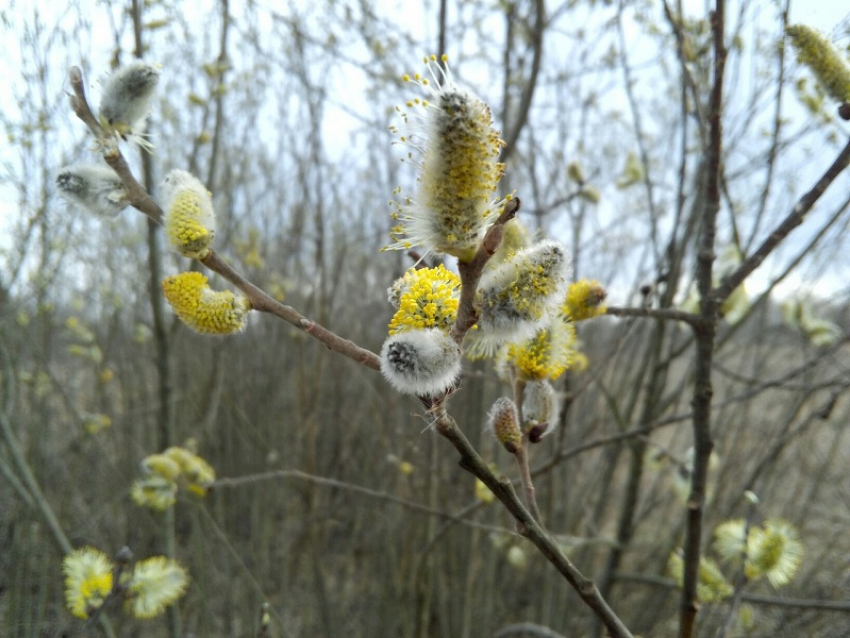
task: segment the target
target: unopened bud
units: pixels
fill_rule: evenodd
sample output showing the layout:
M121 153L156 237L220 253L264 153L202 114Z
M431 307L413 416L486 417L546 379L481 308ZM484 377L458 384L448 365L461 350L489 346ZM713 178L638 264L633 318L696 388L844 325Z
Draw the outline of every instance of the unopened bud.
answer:
M76 165L62 168L56 176L56 183L61 197L67 201L80 206L98 215L113 217L129 205L129 198L127 190L121 179L112 169L105 166L91 165Z
M459 347L450 336L438 328L408 330L392 335L384 342L381 353L381 372L388 382L401 393L422 396L435 396L447 390L455 384L460 374L462 365Z
M513 401L505 397L501 397L495 401L488 415L488 427L496 438L510 454L514 454L520 449L522 435L519 427L516 407Z
M118 69L110 75L104 86L99 111L100 124L109 131L117 133L123 137L141 134L146 119L149 114L151 101L159 78L160 70L157 66L138 61Z
M539 437L544 434L548 425L554 418L555 414L556 398L554 389L548 380L533 381L526 384L523 395L523 420L529 432L529 440L532 440L531 431L542 427L544 428L532 442L539 442Z

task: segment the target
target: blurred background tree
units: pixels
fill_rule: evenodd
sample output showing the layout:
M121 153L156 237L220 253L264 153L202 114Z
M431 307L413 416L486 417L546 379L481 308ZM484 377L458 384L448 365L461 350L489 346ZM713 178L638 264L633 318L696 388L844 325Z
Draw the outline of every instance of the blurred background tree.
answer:
M504 2L378 3L326 0L283 5L218 1L196 6L166 1L12 5L0 11L6 50L0 200L0 426L0 627L4 636L71 636L80 626L64 609L60 564L68 545L174 554L188 567L193 583L168 621L115 621L120 636L256 636L261 604L268 601L274 636L531 636L542 627L566 636L601 632L578 597L514 530L508 514L476 497L474 478L457 467L455 454L416 417L421 408L294 328L267 316L254 316L246 333L219 341L193 334L158 305L159 279L186 267L184 259L161 250L145 218L128 209L115 219L98 219L59 200L52 181L58 167L91 158L90 140L67 106L67 69L80 64L91 93L112 67L138 56L164 66L150 131L156 154L129 158L152 191L169 169L182 168L199 176L213 192L219 219L217 246L248 278L316 321L371 350L378 351L392 313L385 290L411 263L405 255L378 252L388 242L390 193L414 177L390 145L394 106L412 97L398 78L428 52L448 52L455 75L490 105L505 140L506 190L517 189L526 225L571 247L575 274L603 281L613 305L660 309L691 308L705 183L713 61L711 24L703 8L655 2ZM846 635L847 568L847 400L847 176L843 174L794 234L723 308L714 358L713 431L717 460L711 471L703 537L726 519L751 515L745 489L758 494L757 519L783 517L798 528L806 556L780 598L766 581L747 586L735 635ZM680 598L666 568L686 529L681 481L690 475L693 333L668 320L628 317L599 319L579 327L588 370L565 375L559 427L536 450L538 496L545 521L635 634L673 635ZM721 278L752 252L831 163L850 132L816 82L782 43L791 2L741 0L727 4L724 135L715 273ZM141 458L191 438L221 478L291 469L291 474L214 489L206 500L183 499L169 515L150 513L128 498ZM452 411L469 438L504 473L515 471L497 444L481 433L488 407L505 389L487 364L470 363ZM712 635L725 624L729 601L704 605L698 635ZM829 36L846 48L850 27L839 11Z

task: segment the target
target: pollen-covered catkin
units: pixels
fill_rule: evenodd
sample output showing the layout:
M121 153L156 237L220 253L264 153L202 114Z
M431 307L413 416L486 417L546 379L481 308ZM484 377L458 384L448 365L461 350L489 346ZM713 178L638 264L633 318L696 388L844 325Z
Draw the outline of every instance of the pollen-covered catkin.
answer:
M574 364L575 356L576 333L574 325L559 316L554 316L546 326L540 329L530 338L521 342L508 344L505 358L514 368L518 377L523 380L537 380L548 379L555 380Z
M99 118L102 126L109 131L125 137L132 134L139 135L143 130L145 121L150 112L152 98L159 79L160 70L157 66L139 61L135 61L114 71L107 80L103 89L99 111Z
M409 269L402 278L398 279L388 291L389 299L398 309L389 325L390 335L408 330L434 327L449 331L456 317L459 300L460 278L442 265L433 268Z
M186 272L166 278L162 283L163 294L178 316L188 327L202 334L224 335L241 331L245 326L250 304L246 298L228 291L217 292L210 289L205 276L197 272Z
M519 252L496 268L486 272L482 277L476 296L476 306L479 312L480 338L496 345L507 341L518 342L530 337L552 317L565 293L570 270L570 264L565 247L555 241L544 241Z
M381 353L381 372L388 382L401 393L422 396L435 396L447 390L455 384L460 374L462 365L460 350L452 338L445 332L437 328L408 330L389 336L384 343Z
M583 321L604 314L606 310L605 301L607 293L600 283L594 280L583 279L569 285L567 295L562 310L565 316L574 322Z
M189 580L187 572L177 561L161 556L156 556L136 563L130 577L124 585L125 591L125 610L135 618L145 619L156 617L185 593Z
M421 158L416 195L391 202L395 209L393 216L399 223L390 231L395 242L388 248L399 249L421 246L432 252L449 254L466 261L474 256L487 230L495 220L504 202L493 197L505 166L497 161L503 142L494 128L489 107L471 92L454 82L449 71L440 66L435 56L425 60L434 79L433 83L416 75L413 80L430 93L432 100L414 99L406 105L418 111L411 116L401 113L406 124L421 123L421 130L400 137L402 143L411 146Z
M786 28L786 32L797 52L798 60L812 71L819 83L829 95L839 102L850 102L850 65L845 56L834 47L824 36L814 29L804 25L791 25Z
M56 175L56 183L60 196L67 201L80 206L98 215L106 217L113 217L129 205L129 198L127 190L121 179L111 168L104 166L80 164L61 168Z
M113 563L104 553L92 546L74 550L63 559L63 570L65 577L65 591L67 607L75 617L83 619L87 618L101 607L113 589Z
M165 223L166 234L172 246L183 255L190 258L203 259L209 251L215 236L215 216L211 195L200 181L188 172L176 169L169 172L162 184L162 191L166 214Z

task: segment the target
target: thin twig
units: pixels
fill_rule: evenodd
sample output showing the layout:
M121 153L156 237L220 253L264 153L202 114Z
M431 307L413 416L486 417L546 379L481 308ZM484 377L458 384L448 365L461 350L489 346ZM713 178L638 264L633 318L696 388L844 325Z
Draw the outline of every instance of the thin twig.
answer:
M727 50L724 42L725 24L725 0L716 0L716 9L711 15L714 55L714 74L709 103L709 139L705 155L706 183L697 256L696 273L697 288L700 295L700 324L695 327L695 344L694 385L692 401L693 414L694 466L691 481L691 491L687 503L687 521L684 548L683 584L680 602L679 638L692 638L695 634L699 602L697 590L701 548L703 516L709 461L713 448L711 429L711 403L713 392L711 374L718 318L717 314L718 302L711 295L717 220L720 204L720 188L722 165L722 128L723 86Z
M332 478L317 476L297 470L275 470L266 472L238 477L217 479L212 485L211 489L232 488L272 480L295 478L304 480L319 485L341 489L363 495L378 500L395 503L408 509L487 531L501 533L510 533L510 530L495 526L478 523L464 518L464 510L457 514L453 514L431 508L412 501L406 500L390 494Z
M721 303L750 275L797 226L801 225L806 215L836 178L850 163L850 139L832 164L811 190L804 194L798 201L790 213L770 234L753 254L749 257L711 293L713 298L717 303Z
M521 483L529 510L537 521L542 522L540 512L536 500L536 493L530 469L530 444L528 432L523 416L523 405L526 382L520 379L515 379L513 386L514 401L516 408L522 434L521 441L514 455L519 471Z
M743 537L743 541L739 558L740 564L735 577L734 591L725 620L721 627L716 634L716 638L725 638L726 634L731 630L735 619L735 615L738 609L744 593L744 588L748 581L746 574L746 567L748 552L748 543L749 535L752 524L753 518L756 512L756 503L750 500L747 510L747 514L744 520Z
M518 532L532 542L574 588L602 622L612 638L634 638L631 633L602 597L594 583L580 572L567 557L552 537L533 517L519 499L509 479L497 477L473 447L452 418L448 415L443 402L438 402L433 409L436 430L451 442L460 455L460 466L480 479L497 497L516 520Z
M608 306L606 310L605 314L613 316L626 317L642 317L685 322L693 326L699 325L700 319L699 315L688 312L665 308L614 307Z
M815 599L801 599L770 596L748 593L744 592L740 597L744 601L761 605L798 609L833 611L844 613L850 613L850 602L844 601L834 601ZM628 572L616 572L615 577L619 580L641 583L671 589L679 588L677 582L673 579L657 576Z
M458 261L458 269L461 280L461 291L456 319L450 333L457 343L461 344L466 334L478 320L478 315L474 301L476 291L485 265L496 251L501 243L504 231L504 224L515 217L521 206L520 198L513 198L505 204L499 217L486 234L481 246L470 262Z

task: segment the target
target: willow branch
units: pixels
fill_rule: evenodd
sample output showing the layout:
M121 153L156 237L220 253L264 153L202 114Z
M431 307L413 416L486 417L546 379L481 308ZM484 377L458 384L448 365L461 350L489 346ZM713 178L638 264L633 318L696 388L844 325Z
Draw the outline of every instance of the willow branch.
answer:
M482 529L490 532L505 533L509 530L495 526L483 524L471 521L464 517L465 511L453 514L431 508L393 495L336 479L314 475L297 470L276 470L239 477L217 479L211 486L213 490L225 488L234 488L266 481L292 478L304 480L314 484L340 489L362 495L377 500L397 504L405 508L425 514L438 517L448 521Z
M448 415L442 402L438 402L433 409L436 430L451 442L460 455L460 466L481 480L503 504L516 520L519 533L533 543L546 558L564 577L603 623L612 638L634 638L631 633L602 597L594 583L580 572L566 556L551 536L533 517L520 500L510 479L497 477L473 447L452 418Z
M274 315L290 323L324 344L332 351L342 354L364 366L376 370L381 369L379 356L338 335L302 315L292 307L278 302L239 273L211 249L207 256L200 260L206 267L220 275L239 289L246 297L254 310ZM105 160L121 178L128 191L130 204L157 224L164 225L164 213L146 190L136 179L118 146L116 138L107 134L94 115L86 99L82 74L80 68L75 66L69 70L69 78L73 93L70 100L72 108L79 119L84 122L95 137Z
M451 330L451 336L460 345L467 332L474 326L478 319L478 315L474 301L475 294L485 265L500 246L504 231L504 224L513 219L520 208L521 203L519 198L514 198L505 203L499 217L487 232L481 246L470 262L458 261L458 268L461 280L461 293L455 322Z
M693 415L694 467L691 479L691 491L687 503L687 520L684 547L683 584L680 600L679 638L694 638L699 602L697 589L701 549L703 518L709 460L713 449L711 429L711 406L713 391L711 375L718 317L717 312L718 304L711 294L717 219L720 206L720 188L722 165L722 127L723 85L727 50L724 42L725 20L725 0L716 0L715 10L711 15L714 55L714 74L709 105L709 140L705 155L706 183L701 220L701 233L698 246L696 270L697 287L700 294L700 324L695 327L695 343L694 386L692 400Z
M804 194L795 205L790 213L770 234L752 255L748 258L711 293L717 303L722 303L766 258L796 227L802 224L806 215L811 209L841 172L850 164L850 140L841 151L832 164L811 190Z
M671 309L663 308L614 307L607 307L605 314L613 316L626 317L640 317L685 322L692 326L696 326L700 324L700 319L699 315L693 313Z

